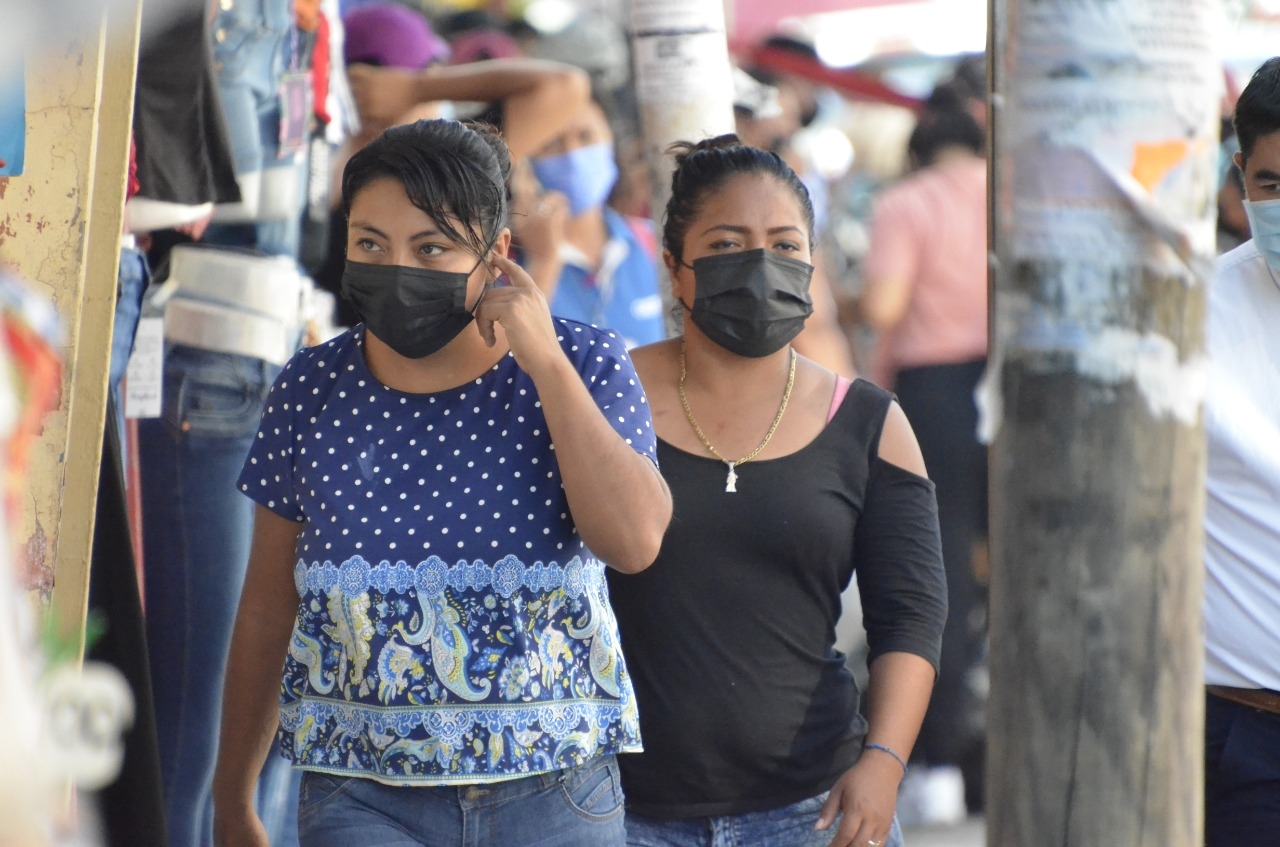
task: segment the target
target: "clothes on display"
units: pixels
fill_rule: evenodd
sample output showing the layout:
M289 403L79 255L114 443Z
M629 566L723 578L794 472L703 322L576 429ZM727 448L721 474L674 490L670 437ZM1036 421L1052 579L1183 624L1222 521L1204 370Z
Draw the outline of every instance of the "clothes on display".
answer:
M252 530L252 506L234 487L262 413L265 394L280 367L299 346L308 315L309 285L292 260L215 247L180 245L168 257L168 276L155 292L164 309L166 343L161 417L139 423L147 606L147 629L171 847L211 844L212 822L209 794L215 765L224 668ZM275 755L266 765L263 782L287 784L261 812L290 833L297 786L284 759Z

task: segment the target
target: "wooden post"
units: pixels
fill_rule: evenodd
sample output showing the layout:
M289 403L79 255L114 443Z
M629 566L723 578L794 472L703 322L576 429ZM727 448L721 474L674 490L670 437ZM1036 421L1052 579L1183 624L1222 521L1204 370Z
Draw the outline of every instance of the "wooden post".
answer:
M660 238L663 214L669 197L673 161L663 150L678 140L695 141L731 132L734 128L732 79L725 32L725 14L722 0L632 0L630 18L635 60L635 78L641 109L644 146L650 169L652 215ZM658 264L664 304L672 305L670 280L663 265ZM676 331L677 326L669 307L666 311L668 333Z
M45 595L60 631L69 637L81 631L87 609L89 571L102 440L140 24L140 1L112 3L87 25L72 27L28 49L26 169L22 175L0 180L1 254L20 274L50 295L64 324L66 342L61 404L48 417L32 458L28 507L15 533L31 572L44 574Z
M1220 71L1214 48L1218 4L1210 0L1115 0L1105 3L996 0L996 55L997 256L994 364L982 398L994 440L992 454L991 692L989 718L988 843L996 847L1124 845L1128 847L1190 847L1202 841L1203 678L1200 618L1204 448L1200 409L1205 386L1204 303L1213 243Z

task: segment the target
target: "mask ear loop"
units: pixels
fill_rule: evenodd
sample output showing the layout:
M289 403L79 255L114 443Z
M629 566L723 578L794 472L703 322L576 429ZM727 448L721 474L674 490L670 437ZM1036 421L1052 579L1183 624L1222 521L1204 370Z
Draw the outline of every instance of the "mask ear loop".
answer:
M681 259L677 261L677 267L683 267L693 272L695 288L697 275L694 267ZM692 314L692 308L688 305L680 298L673 297L674 302L687 313Z

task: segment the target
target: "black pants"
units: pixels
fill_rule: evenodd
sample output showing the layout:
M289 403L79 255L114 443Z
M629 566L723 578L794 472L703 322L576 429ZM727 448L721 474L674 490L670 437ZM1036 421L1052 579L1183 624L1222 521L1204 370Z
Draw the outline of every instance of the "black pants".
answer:
M981 807L985 721L985 691L976 691L971 683L972 672L983 663L986 626L984 592L974 573L973 546L987 535L987 450L977 439L977 410L973 393L985 368L985 359L965 363L908 368L899 372L894 389L919 441L929 477L936 485L943 556L947 575L949 608L943 642L939 675L916 749L919 758L930 765L953 764L964 770L967 800L974 811Z
M1280 716L1207 694L1206 709L1205 813L1205 847L1263 847L1280 843Z

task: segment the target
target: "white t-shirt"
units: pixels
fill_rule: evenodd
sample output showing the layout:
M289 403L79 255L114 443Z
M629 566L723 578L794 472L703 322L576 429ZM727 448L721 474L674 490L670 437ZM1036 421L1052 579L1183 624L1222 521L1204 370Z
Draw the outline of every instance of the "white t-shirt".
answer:
M1206 491L1205 601L1206 683L1280 691L1280 275L1274 274L1250 240L1219 259L1208 295L1208 343L1211 377L1205 412L1208 443Z

